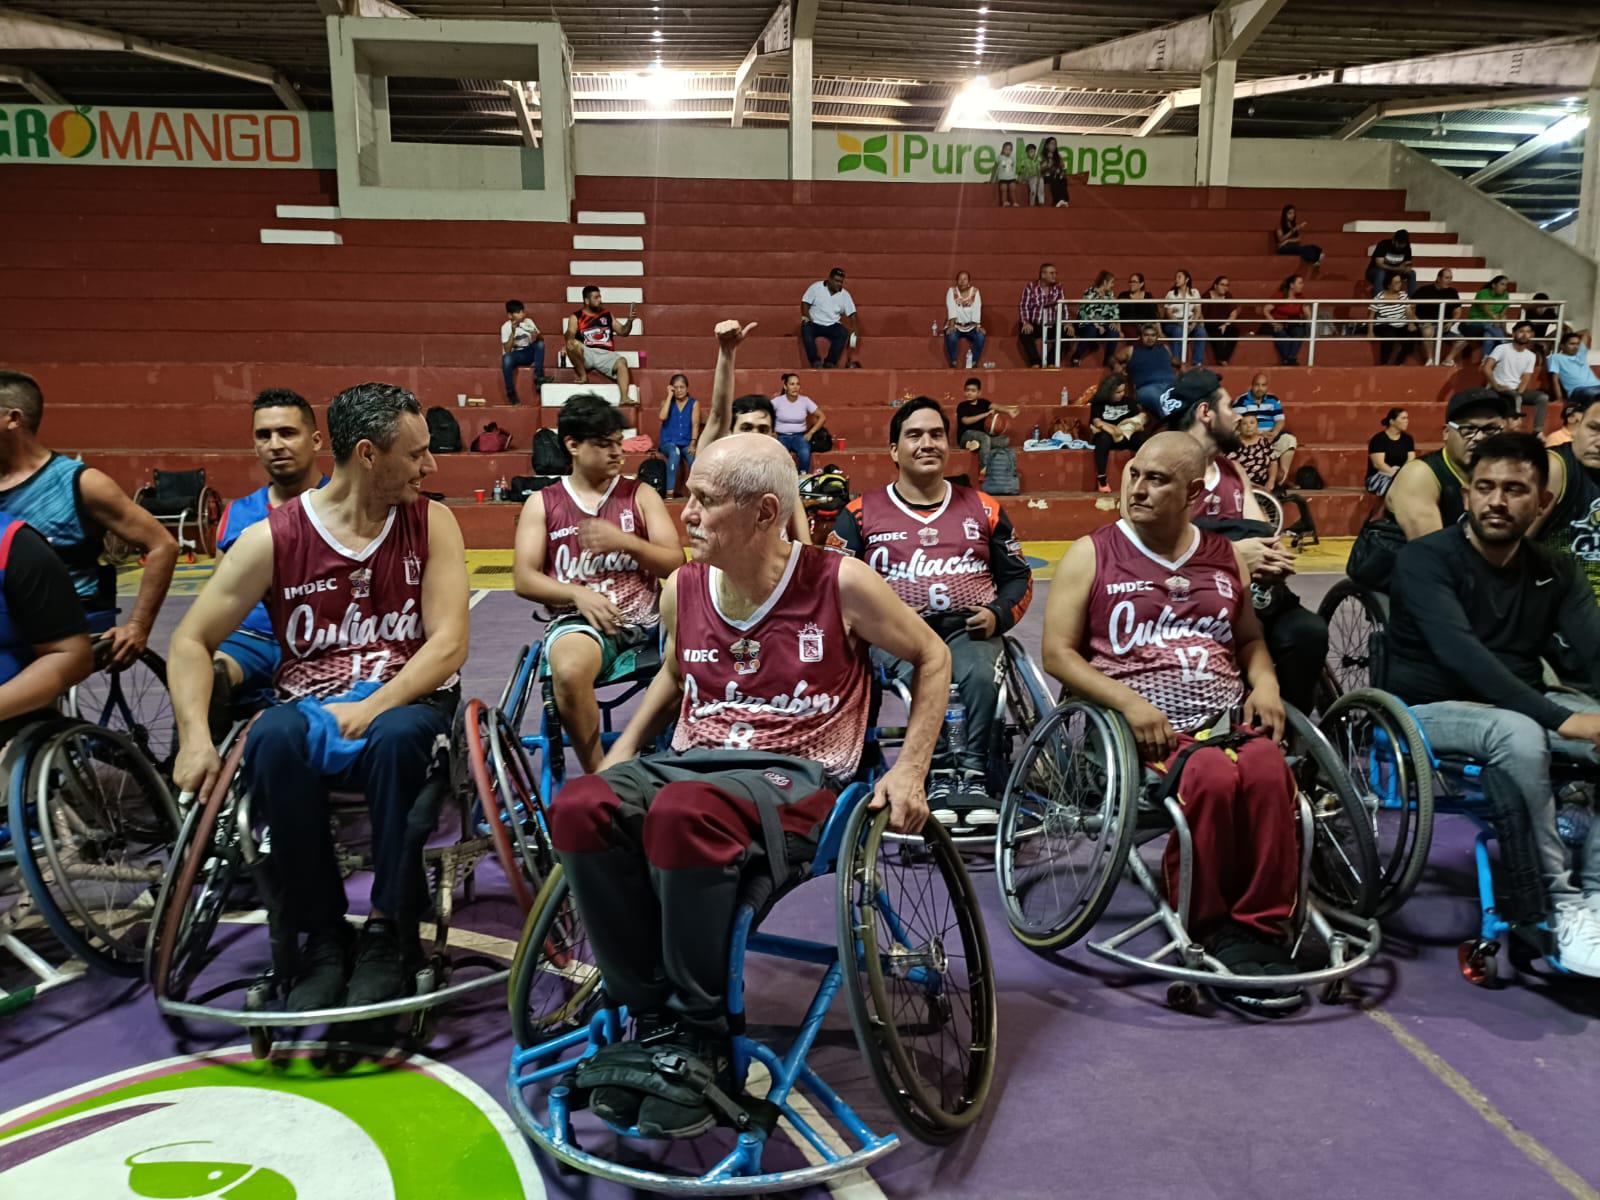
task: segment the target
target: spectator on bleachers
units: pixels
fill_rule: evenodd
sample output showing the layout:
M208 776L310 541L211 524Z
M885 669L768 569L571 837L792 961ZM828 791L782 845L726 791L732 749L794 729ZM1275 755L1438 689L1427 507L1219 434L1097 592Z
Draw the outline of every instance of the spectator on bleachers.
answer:
M1026 365L1038 369L1053 356L1055 328L1058 318L1058 306L1065 296L1057 280L1055 264L1046 262L1041 265L1038 278L1025 286L1019 305L1019 343ZM1060 366L1059 361L1050 365Z
M986 464L996 440L1003 431L1005 418L1016 418L1021 408L1015 405L998 405L982 397L982 382L977 378L968 378L964 386L964 397L957 407L957 447L976 449L980 456L980 462Z
M1261 311L1268 324L1281 365L1286 366L1298 366L1298 356L1308 332L1307 308L1301 301L1305 279L1297 273L1285 279L1279 290L1280 300L1262 307Z
M1546 438L1546 447L1553 450L1559 446L1569 444L1573 441L1574 430L1583 418L1585 410L1583 401L1569 401L1562 408L1562 428Z
M1384 289L1390 276L1397 273L1402 277L1404 291L1408 295L1415 289L1416 281L1412 248L1407 230L1397 229L1392 236L1377 243L1370 258L1366 276L1374 295Z
M699 416L696 399L689 394L689 383L686 375L678 373L673 375L669 383L669 393L662 403L659 417L661 424L659 447L666 460L667 495L672 496L678 493L678 467L682 463L685 482L694 459L693 449L698 438L699 428Z
M1029 206L1042 206L1045 202L1044 185L1041 175L1041 164L1038 153L1038 146L1034 143L1027 143L1022 154L1018 159L1017 171L1018 177L1026 185Z
M1277 474L1277 487L1282 492L1291 476L1294 453L1298 446L1297 437L1287 431L1284 407L1280 399L1270 391L1270 384L1266 374L1259 372L1253 377L1249 391L1235 402L1234 409L1242 416L1247 415L1255 418L1260 435L1271 445L1274 457L1278 461Z
M1277 488L1276 460L1271 442L1260 434L1257 418L1240 411L1237 432L1238 445L1226 455L1238 465L1252 486L1269 490Z
M982 327L982 295L972 283L969 272L963 270L958 273L955 283L947 292L944 331L944 341L947 360L951 368L957 368L960 344L963 339L969 341L971 365L980 365L987 336Z
M615 381L619 390L619 403L627 403L629 396L630 376L628 362L615 350L614 339L631 333L634 322L634 305L630 304L628 317L620 322L615 322L610 311L603 306L601 290L597 285L589 284L582 291L583 306L567 318L565 328L566 350L579 384L588 383L588 372L592 370Z
M1481 339L1485 356L1507 339L1505 327L1509 302L1509 279L1504 275L1497 275L1476 293L1467 321L1462 326L1462 332L1468 337Z
M1385 496L1398 471L1416 457L1415 442L1407 432L1409 417L1405 409L1396 407L1390 409L1382 421L1382 429L1368 441L1369 464L1365 484L1366 491L1377 496Z
M1534 347L1540 353L1548 355L1558 348L1561 334L1568 328L1561 318L1561 309L1550 303L1548 294L1541 291L1533 294L1532 301L1525 307L1523 315L1534 327Z
M1282 208L1279 225L1274 233L1276 241L1276 254L1298 256L1315 275L1323 259L1323 249L1319 246L1302 242L1301 238L1308 226L1298 218L1296 207L1290 203Z
M1454 287L1453 270L1447 267L1439 270L1432 282L1420 286L1412 293L1413 309L1425 347L1422 356L1423 362L1432 362L1432 348L1437 341L1441 344L1440 364L1452 364L1465 346L1460 323L1467 315L1467 307L1460 304L1460 292ZM1444 350L1438 326L1444 324L1443 338L1449 342L1449 348Z
M1187 269L1176 270L1173 287L1166 293L1166 302L1162 306L1162 335L1180 358L1183 354L1182 341L1186 328L1188 341L1188 361L1197 367L1203 363L1206 335L1201 316L1201 305L1192 302L1200 299L1200 293L1193 285L1192 275Z
M1385 288L1376 295L1370 305L1369 336L1377 339L1379 365L1401 365L1409 355L1418 351L1418 327L1410 301L1403 289L1403 280L1398 272L1390 275Z
M1050 199L1054 207L1063 208L1069 205L1067 167L1057 147L1056 137L1046 137L1041 144L1041 176L1050 193Z
M516 388L516 372L518 368L531 366L533 370L535 389L546 381L544 374L545 346L542 333L533 320L526 315L524 303L519 300L508 300L505 305L507 318L501 326L500 337L502 348L502 373L508 404L517 405L520 401Z
M1498 344L1483 361L1481 368L1486 384L1511 403L1514 419L1520 421L1524 402L1533 405L1532 433L1543 436L1549 399L1548 393L1532 387L1533 378L1538 366L1538 356L1532 348L1533 327L1528 321L1519 321L1513 331L1513 342Z
M811 435L824 423L824 413L809 396L802 395L799 375L786 372L782 377L782 392L772 398L776 427L777 440L795 457L799 471L803 474L810 472L812 454L810 442Z
M1128 361L1127 376L1137 402L1154 420L1159 419L1160 398L1176 383L1175 365L1168 348L1161 344L1159 327L1154 322L1143 325L1138 343L1131 348Z
M1111 271L1102 270L1084 294L1083 300L1079 306L1076 331L1078 340L1070 364L1077 367L1083 356L1099 348L1102 355L1102 365L1109 368L1113 360L1120 334L1120 309L1115 300L1115 277Z
M1154 295L1147 289L1145 274L1133 271L1129 276L1129 288L1118 294L1120 317L1124 323L1123 336L1131 343L1139 341L1143 325L1159 322L1158 304Z
M1017 164L1013 142L1007 141L1002 144L993 171L993 178L997 185L999 205L1003 207L1015 207L1015 182L1017 178Z
M1600 391L1600 379L1589 362L1591 335L1590 331L1567 330L1562 334L1559 352L1549 355L1547 360L1555 397L1558 401L1573 402L1585 399L1591 394Z
M1204 313L1206 334L1213 358L1218 366L1228 366L1238 345L1240 307L1232 302L1206 306ZM1204 295L1205 299L1216 301L1232 301L1231 286L1227 276L1217 276Z
M1090 429L1096 476L1097 491L1102 494L1110 494L1107 476L1109 457L1113 450L1136 452L1148 436L1149 416L1141 408L1127 378L1113 373L1100 381L1091 403Z
M836 367L842 354L858 333L857 309L849 291L845 289L845 270L836 266L830 272L826 279L817 281L808 287L801 301L801 338L807 362L813 369ZM825 360L819 358L817 343L819 338L828 341L829 349Z

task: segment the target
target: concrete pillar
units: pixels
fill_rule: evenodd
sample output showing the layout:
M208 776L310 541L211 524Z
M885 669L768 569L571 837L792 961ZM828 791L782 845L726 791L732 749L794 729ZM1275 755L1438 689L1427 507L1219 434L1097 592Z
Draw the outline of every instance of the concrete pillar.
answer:
M791 47L790 75L789 167L791 179L810 181L813 177L813 39L808 33L802 37L797 31Z
M1577 250L1592 260L1600 261L1600 88L1592 88L1586 95L1590 121L1584 135L1578 210L1574 228L1574 245ZM1587 328L1600 328L1600 286L1596 287L1595 310L1588 315ZM1568 319L1576 326L1584 326L1583 314L1573 313Z
M1231 145L1231 131L1236 73L1236 61L1229 56L1217 60L1204 68L1201 79L1196 170L1196 185L1221 187L1228 185Z

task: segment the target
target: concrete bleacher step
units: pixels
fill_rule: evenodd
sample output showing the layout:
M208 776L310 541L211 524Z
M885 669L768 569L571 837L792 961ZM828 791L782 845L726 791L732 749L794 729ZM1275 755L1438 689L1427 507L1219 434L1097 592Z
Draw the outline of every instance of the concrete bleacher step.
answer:
M540 388L540 408L560 408L574 395L591 393L599 395L616 405L621 403L619 385L602 379L593 379L586 383L549 383ZM639 403L639 385L629 384L629 404Z
M576 250L627 251L644 251L644 241L643 237L627 236L599 236L574 234L572 248Z
M340 233L330 230L300 229L264 229L259 230L261 244L278 245L338 246L344 244Z
M646 214L639 211L612 211L580 210L577 214L577 223L581 225L642 225L646 223Z
M606 306L644 303L644 292L642 288L628 287L619 287L608 284L602 286L602 299ZM575 285L567 288L565 298L568 303L579 304L583 303L583 289L585 285Z
M282 219L319 220L337 220L341 218L341 208L336 205L303 205L281 204L276 207L276 216Z
M576 260L568 262L569 275L585 277L640 277L646 273L646 264L639 260Z
M1344 232L1390 235L1398 228L1404 228L1410 234L1415 235L1421 233L1442 234L1451 232L1448 223L1443 221L1406 219L1397 224L1397 218L1381 219L1359 219L1346 222L1342 227Z

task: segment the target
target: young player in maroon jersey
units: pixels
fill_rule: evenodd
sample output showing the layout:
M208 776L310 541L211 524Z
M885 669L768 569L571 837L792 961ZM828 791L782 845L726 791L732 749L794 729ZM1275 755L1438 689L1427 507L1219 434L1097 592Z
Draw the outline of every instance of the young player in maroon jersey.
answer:
M282 658L274 679L279 701L251 727L243 766L254 808L271 829L272 864L281 885L281 909L274 917L293 935L304 935L286 1003L294 1011L373 1004L403 995L411 976L423 887L422 850L427 831L407 828L414 802L447 743L468 643L468 582L462 536L450 510L421 496L422 480L435 469L421 408L413 394L393 385L367 382L340 393L328 413L335 472L326 487L291 499L239 536L171 639L169 678L180 742L174 780L182 790L206 794L222 769L208 725L212 653L258 601L265 601ZM369 805L374 866L371 915L357 940L345 919L347 903L330 833L328 790L362 790ZM335 771L312 751L306 698L323 703L342 738L364 742L353 762Z
M597 770L603 757L595 684L633 672L638 652L658 640L660 581L684 564L683 548L663 501L653 489L622 475L624 422L620 411L599 395L579 394L565 402L557 430L573 461L572 473L529 497L519 518L514 551L514 585L518 595L559 612L546 631L541 673L551 678L563 727L585 771Z
M944 477L949 455L949 420L938 403L924 395L897 408L889 426L891 453L900 473L896 483L858 496L838 517L827 546L866 561L943 639L951 650L953 675L966 713L964 746L936 762L929 788L929 805L937 817L948 825L987 824L992 830L994 809L983 775L999 697L1001 636L1021 619L1032 598L1032 573L1001 504L981 491L947 482ZM909 665L878 655L891 674L908 675Z
M950 678L948 652L929 627L906 608L878 575L858 561L784 539L782 531L797 494L792 461L775 439L739 434L715 443L693 465L684 517L694 558L667 581L660 602L666 641L665 663L599 774L572 780L552 809L552 832L611 998L639 1019L640 1037L669 1041L715 1070L728 1089L727 969L731 930L742 879L808 859L839 791L855 773L864 742L871 696L869 650L874 646L913 664L913 704L900 757L876 784L873 807L889 806L894 829L915 832L928 816L923 784L939 729ZM696 1136L714 1121L710 1109L613 1087L595 1089L590 1106L615 1125L638 1125L647 1136ZM636 758L674 715L678 722L671 752Z
M1201 749L1186 757L1177 795L1194 839L1189 932L1229 969L1244 974L1287 974L1294 969L1283 940L1299 887L1294 784L1278 744L1286 719L1273 666L1247 591L1244 555L1220 535L1195 528L1188 513L1205 488L1205 458L1193 439L1168 431L1148 441L1127 466L1122 520L1072 544L1057 570L1048 601L1043 639L1044 665L1070 692L1116 710L1128 719L1142 760L1162 770L1172 765L1177 753L1242 702L1245 725L1260 725L1263 733L1235 750ZM1177 844L1170 838L1163 867L1169 895L1176 895ZM1231 1003L1250 1005L1247 995L1223 995Z

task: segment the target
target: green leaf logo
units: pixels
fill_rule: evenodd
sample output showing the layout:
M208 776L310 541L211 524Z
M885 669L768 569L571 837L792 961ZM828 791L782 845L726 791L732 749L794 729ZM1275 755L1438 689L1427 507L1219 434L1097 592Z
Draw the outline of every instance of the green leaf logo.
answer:
M886 134L867 139L864 146L863 161L866 169L881 174L887 174L887 164L883 154L887 148L889 139Z
M836 142L839 149L843 152L837 163L836 172L841 174L850 172L860 168L862 161L862 145L859 139L843 133L836 133Z

